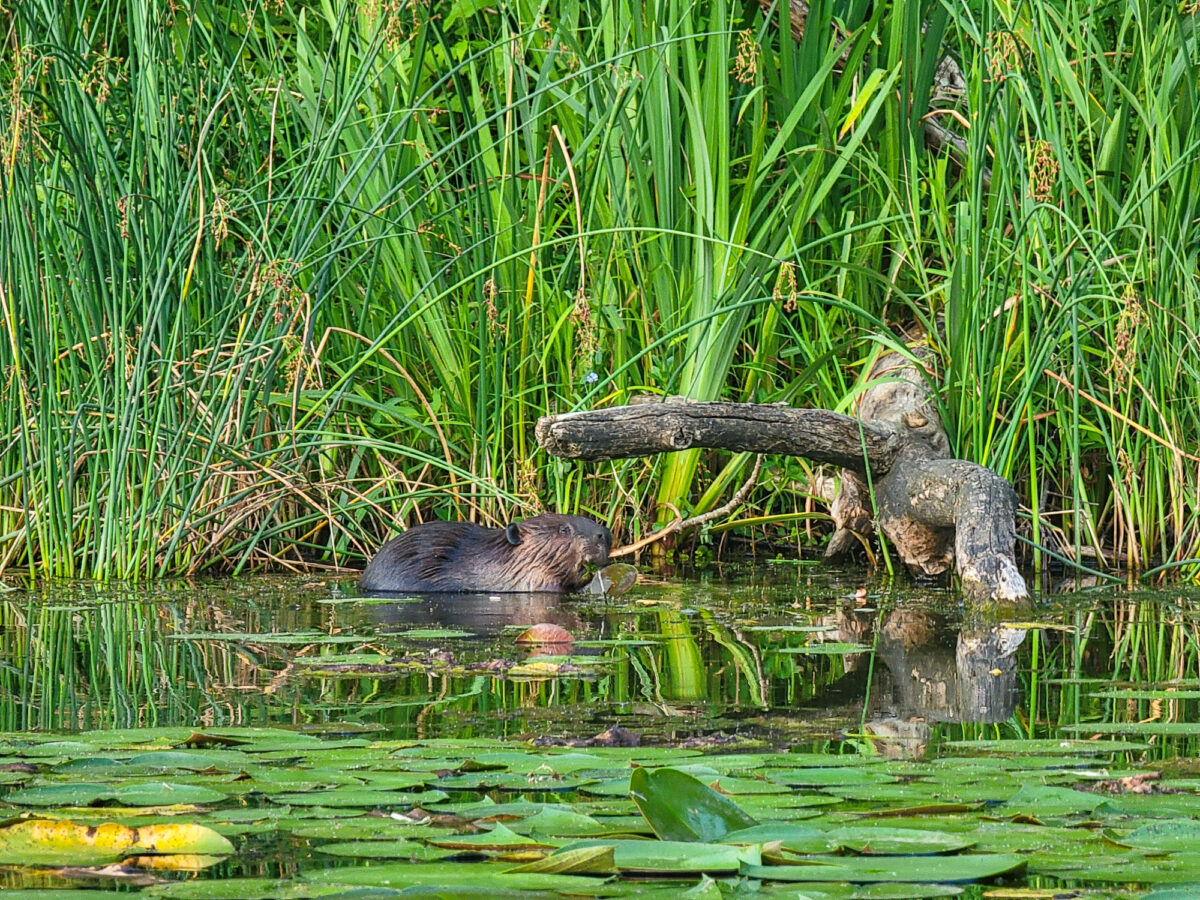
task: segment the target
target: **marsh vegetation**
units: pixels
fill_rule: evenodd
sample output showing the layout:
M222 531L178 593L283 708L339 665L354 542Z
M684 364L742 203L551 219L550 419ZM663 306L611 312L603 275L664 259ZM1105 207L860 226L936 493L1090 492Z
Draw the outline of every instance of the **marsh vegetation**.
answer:
M618 403L644 393L848 409L874 356L920 333L933 351L940 405L955 455L992 467L1018 488L1029 562L1066 557L1094 567L1193 569L1200 550L1197 522L1198 198L1195 4L1158 3L812 3L802 41L755 4L570 0L552 6L349 2L67 4L30 0L4 12L0 287L3 453L0 457L0 566L45 575L131 578L203 571L355 564L398 525L430 517L497 523L545 509L594 515L631 540L673 516L717 507L749 469L745 455L688 453L600 466L558 462L537 451L531 429L539 415ZM803 464L778 459L744 512L711 528L808 545L825 534ZM959 134L961 150L925 151L928 121ZM947 54L965 74L961 83L938 73Z

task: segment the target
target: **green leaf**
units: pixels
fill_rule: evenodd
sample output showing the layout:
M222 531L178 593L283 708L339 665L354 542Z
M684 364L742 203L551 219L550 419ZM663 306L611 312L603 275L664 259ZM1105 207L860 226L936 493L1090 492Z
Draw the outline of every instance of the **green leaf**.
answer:
M614 858L614 847L610 845L594 845L561 850L540 860L507 870L510 873L579 874L602 875L616 874L617 870Z
M3 799L13 805L49 807L91 806L103 802L128 806L160 806L213 803L227 800L226 794L205 787L159 782L127 784L116 788L105 785L88 784L50 785L11 792Z
M363 885L390 887L420 886L425 889L445 889L486 885L498 890L559 891L570 894L591 895L603 889L604 880L585 876L535 873L514 873L502 871L493 863L442 862L438 863L397 863L355 867L326 869L306 875L305 882L318 884Z
M672 768L647 769L638 767L630 776L630 794L643 816L661 840L709 842L721 840L727 833L759 824L756 820L746 813L734 802L688 774Z
M363 859L407 859L413 861L429 861L453 855L453 851L445 850L416 841L404 839L394 840L367 840L342 842L319 845L313 849L317 852L342 857L349 857Z
M662 840L621 840L599 839L592 841L583 841L566 846L559 852L564 852L601 846L611 849L616 867L623 872L653 874L736 873L745 865L761 865L761 849L760 845L734 846L725 844Z
M1100 795L1086 793L1069 788L1034 784L1021 787L1015 794L997 808L998 815L1024 814L1041 818L1091 812L1106 799Z
M956 856L910 857L852 857L820 860L806 859L803 865L761 866L745 866L740 873L744 876L769 880L803 882L843 881L856 883L889 882L919 883L975 881L1024 868L1026 858L1013 854L967 854Z
M1121 843L1129 846L1164 851L1187 851L1200 847L1200 822L1192 821L1167 821L1150 823L1128 833L1122 838L1117 838Z

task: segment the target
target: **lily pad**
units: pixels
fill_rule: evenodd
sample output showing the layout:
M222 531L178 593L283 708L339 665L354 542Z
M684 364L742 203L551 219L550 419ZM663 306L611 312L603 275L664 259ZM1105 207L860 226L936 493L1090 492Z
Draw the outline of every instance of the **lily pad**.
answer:
M761 861L761 850L758 845L734 846L725 844L662 840L657 841L600 839L575 843L564 847L561 852L566 853L581 849L603 846L612 849L614 863L621 872L644 874L736 873L744 866L758 866Z
M135 807L217 803L228 799L226 794L204 787L162 782L136 784L128 784L117 787L91 784L49 785L10 792L4 799L6 803L23 806L52 807L74 807L106 804Z
M1134 830L1118 839L1120 843L1137 848L1146 848L1158 851L1190 851L1200 846L1200 822L1192 821L1165 821L1150 823ZM1200 881L1200 871L1196 877Z
M207 827L191 824L156 824L134 828L110 822L95 827L62 820L28 819L0 828L0 863L12 865L93 865L111 862L139 854L193 854L226 855L233 853L233 846L226 838Z
M231 642L252 644L293 645L362 643L364 638L354 635L334 635L314 631L289 633L283 632L248 633L202 632L178 633L166 635L168 638L187 641Z
M437 863L399 863L354 867L331 868L307 875L303 879L311 883L356 886L402 887L419 886L426 890L455 890L459 888L486 885L493 889L519 891L552 891L589 896L605 891L603 880L585 876L501 871L492 863L441 862Z
M719 841L729 832L750 827L759 823L735 803L687 773L671 768L650 769L638 767L632 774L630 780L630 794L642 814L661 840L709 842Z
M911 857L855 857L816 859L806 858L803 865L747 866L742 869L741 875L766 880L805 882L845 881L855 883L884 882L923 883L976 881L1019 870L1025 866L1025 858L1014 854L966 854L953 856Z

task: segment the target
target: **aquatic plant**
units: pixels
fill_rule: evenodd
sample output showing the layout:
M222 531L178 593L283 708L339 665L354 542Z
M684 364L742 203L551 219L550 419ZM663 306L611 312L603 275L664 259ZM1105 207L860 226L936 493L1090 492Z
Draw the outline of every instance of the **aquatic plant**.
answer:
M9 38L0 54L0 325L0 426L0 566L46 575L134 578L200 570L330 566L358 560L396 525L435 516L497 523L546 508L591 514L636 538L675 513L717 507L748 461L712 453L584 468L543 457L530 437L537 416L652 394L848 407L871 355L904 339L891 329L923 330L943 365L943 404L957 452L1013 479L1026 506L1033 554L1193 573L1200 550L1197 454L1197 155L1195 10L1148 0L1100 7L1072 0L1011 9L1008 4L813 3L799 42L782 7L568 0L548 10L526 4L165 2L60 4L29 0L0 13ZM755 528L808 540L804 467L783 459L754 499L765 511ZM923 132L930 116L959 130L964 151L925 153ZM961 65L966 84L931 97L944 47Z

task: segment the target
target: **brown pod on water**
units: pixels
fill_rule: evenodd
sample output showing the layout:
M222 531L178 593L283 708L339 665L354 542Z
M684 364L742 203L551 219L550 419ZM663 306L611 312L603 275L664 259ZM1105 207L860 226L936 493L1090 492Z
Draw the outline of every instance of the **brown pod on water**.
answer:
M384 545L369 563L359 580L362 590L388 592L560 592L576 590L587 582L587 567L605 565L611 545L611 534L606 526L585 517L548 513L495 529L464 522L432 522L414 526Z
M539 623L530 627L516 637L515 642L520 646L535 650L546 648L568 652L573 644L574 639L572 634L564 628L552 623Z

